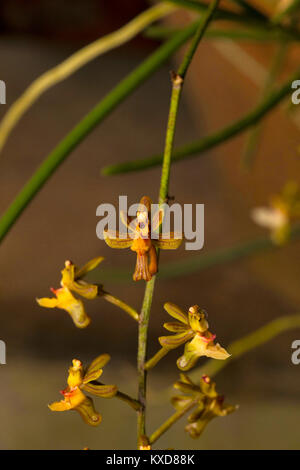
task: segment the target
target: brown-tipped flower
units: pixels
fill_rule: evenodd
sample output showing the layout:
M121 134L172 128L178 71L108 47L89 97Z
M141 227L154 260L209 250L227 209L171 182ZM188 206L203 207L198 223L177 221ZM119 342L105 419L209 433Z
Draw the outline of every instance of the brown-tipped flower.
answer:
M97 357L85 371L81 362L77 359L73 359L71 368L70 366L67 382L68 386L61 392L65 399L48 405L51 411L59 411L76 410L81 416L86 423L92 426L97 426L101 423L102 419L101 415L94 408L93 400L85 395L83 391L90 393L98 397L110 398L116 395L117 391L116 385L103 385L96 381L101 376L103 371L102 369L110 359L109 354L104 354Z
M174 384L175 388L181 391L185 395L174 396L171 401L174 407L179 410L195 402L196 406L195 410L188 416L188 423L185 428L185 429L193 439L200 436L207 425L213 418L226 416L236 410L238 406L224 405L224 397L218 394L216 390L216 384L205 374L201 379L199 385L195 384L186 374L180 374L180 380Z
M214 342L216 336L209 331L209 326L207 321L205 312L196 305L191 307L188 312L188 315L175 304L168 302L164 305L165 310L174 318L179 321L165 323L164 326L167 330L176 333L171 336L163 336L159 338L160 345L167 349L174 349L183 344L186 343L183 355L177 361L178 368L182 370L188 370L195 365L199 357L204 356L222 360L226 359L230 356L228 352L217 343Z
M151 214L151 199L145 195L140 201L138 210L135 218L130 218L122 212L120 214L121 219L128 229L128 234L124 236L117 231L104 230L104 241L112 248L120 249L129 248L136 253L137 257L135 271L132 278L136 281L141 280L150 281L153 275L156 274L158 268L157 263L157 259L156 248L163 249L177 249L180 245L182 241L182 235L173 233L159 233L159 228L162 222L162 217L160 209L157 214ZM150 235L157 231L155 238ZM151 227L151 220L154 225Z

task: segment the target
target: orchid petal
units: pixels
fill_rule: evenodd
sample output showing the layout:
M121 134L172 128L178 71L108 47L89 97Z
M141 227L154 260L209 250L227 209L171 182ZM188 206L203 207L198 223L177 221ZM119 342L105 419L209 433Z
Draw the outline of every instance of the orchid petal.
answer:
M79 281L75 281L71 284L67 286L67 287L83 297L88 299L92 299L96 298L98 294L99 286L97 285L91 284L87 282L80 280Z
M82 385L82 389L87 392L92 394L98 397L106 398L110 398L115 396L117 392L117 386L115 385L104 385L97 383L84 383L84 385Z
M58 306L58 299L54 298L39 298L41 299L36 299L37 302L40 306L48 308L54 308Z
M72 405L64 400L60 400L62 401L53 402L53 403L48 405L48 406L51 411L59 411L59 412L63 411L67 411L71 409L72 409Z
M81 416L84 421L88 424L92 426L97 426L101 423L102 419L101 415L95 410L93 402L91 398L85 396L85 400L78 406L75 409Z
M164 328L171 332L182 332L187 330L187 327L189 330L189 327L179 322L167 322L163 324L163 326Z
M132 245L133 241L133 239L127 236L126 238L121 238L118 231L108 231L108 230L103 232L104 236L104 239L108 246L112 248L123 249L128 248Z
M193 331L189 329L181 333L176 334L171 336L165 336L159 337L159 341L161 345L167 349L174 349L183 344L187 341L193 337L194 333Z
M164 308L168 313L169 315L183 323L187 325L189 324L187 315L186 315L182 309L181 309L176 305L170 302L168 302L164 304Z
M88 262L83 266L80 269L76 268L75 271L75 279L78 279L83 277L89 272L95 269L104 259L104 257L98 257L94 258Z
M153 240L153 242L158 248L166 250L173 250L178 248L181 244L183 240L182 234L170 232L171 233L165 233L160 235L159 240Z
M100 377L102 373L102 368L108 363L110 359L110 355L106 354L103 354L98 356L98 357L94 359L88 368L85 375L83 379L83 383L85 384Z

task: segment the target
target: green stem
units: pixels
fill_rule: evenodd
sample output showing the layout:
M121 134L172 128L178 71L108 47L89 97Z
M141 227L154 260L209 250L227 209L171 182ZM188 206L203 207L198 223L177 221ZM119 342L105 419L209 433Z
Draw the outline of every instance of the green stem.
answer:
M101 291L101 297L103 298L112 304L117 306L121 309L123 310L131 316L135 321L139 321L139 315L136 310L118 298L107 292L103 291Z
M218 7L220 0L212 0L209 5L206 9L204 14L201 18L199 22L199 26L188 50L184 57L182 62L177 72L177 74L181 76L182 79L184 79L189 66L198 46L198 45L205 33L210 22Z
M139 411L141 407L141 403L124 393L119 391L118 390L115 396L115 397L126 403L132 408L136 411Z
M198 46L211 20L214 13L218 6L220 0L213 0L207 9L205 13L199 22L199 26L187 51L178 69L177 73L172 73L172 89L166 136L164 154L163 156L161 180L159 196L159 202L160 204L164 203L168 195L169 180L170 174L171 160L173 148L178 108L183 84L186 73Z
M144 368L147 370L151 369L164 357L168 354L169 351L170 350L162 347L152 358L147 361Z
M151 280L147 282L140 318L138 337L138 351L137 360L138 382L138 401L141 403L142 407L138 412L137 429L137 437L138 445L142 436L146 435L145 426L146 397L146 384L147 374L145 370L145 365L147 350L147 339L148 327L155 283L156 276L153 276Z
M20 192L0 220L0 241L2 240L16 221L23 211L38 192L60 165L90 132L102 121L127 97L150 76L183 44L193 35L199 22L195 22L177 34L161 46L124 79L109 93L100 102L97 106L80 121L76 126L58 145L48 156Z
M199 26L187 51L178 69L177 73L172 73L172 90L166 137L163 160L161 182L159 196L159 204L163 204L165 202L168 195L169 180L170 174L171 161L176 125L177 113L184 79L192 59L196 51L197 47L203 36L211 20L214 13L218 6L220 0L213 0L207 9L206 13L204 14L199 23Z
M177 114L181 92L183 79L179 74L172 73L172 90L170 106L167 131L166 135L164 155L163 159L161 181L159 195L159 204L163 204L167 200L168 192L170 173L171 159L173 146L176 123Z
M214 133L199 140L186 145L174 151L172 157L172 162L178 162L189 158L198 156L237 135L238 135L258 122L287 96L291 93L291 85L294 80L299 78L300 69L289 78L281 87L269 94L267 98L262 102L252 111L242 118ZM111 165L103 168L102 173L105 175L110 175L142 170L160 165L163 159L162 155L156 155L149 158L126 162L121 164Z
M149 439L150 444L152 444L156 442L161 436L163 434L174 424L190 410L197 404L197 400L193 401L187 406L177 411L169 418L151 435Z
M196 49L218 5L220 0L214 0L207 9L205 13L200 20L194 37L177 72L172 74L172 89L166 136L159 194L159 204L163 203L167 199L169 183L171 160L179 101L182 88L183 81ZM142 405L142 409L138 412L137 433L138 446L141 439L146 433L145 424L146 402L146 383L147 373L145 369L147 350L147 336L153 295L156 276L154 276L146 285L143 304L140 319L138 339L138 357L137 361L138 375L138 400Z
M115 393L114 398L117 398L126 403L132 408L136 411L137 411L140 409L141 405L138 401L126 394L118 390L116 394ZM101 382L97 382L98 385L106 385Z

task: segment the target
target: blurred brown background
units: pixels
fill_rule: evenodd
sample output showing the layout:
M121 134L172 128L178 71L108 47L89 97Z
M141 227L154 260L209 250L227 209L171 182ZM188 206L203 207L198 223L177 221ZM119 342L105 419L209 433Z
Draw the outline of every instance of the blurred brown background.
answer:
M116 162L145 157L162 151L170 96L169 71L176 65L172 62L163 67L111 115L80 145L40 192L3 242L0 251L0 338L7 343L7 365L1 366L0 449L84 448L135 448L135 415L122 403L97 399L96 406L105 416L99 429L90 429L73 413L53 414L45 404L59 398L58 391L64 387L67 367L74 356L86 362L105 351L112 355L111 363L106 368L103 380L117 383L124 392L135 393L136 324L121 311L102 300L85 303L93 322L85 331L77 330L63 310L40 309L34 297L48 296L50 286L58 287L63 260L71 259L78 265L100 254L107 258L96 274L111 292L139 308L143 295L144 283L117 282L108 274L116 266L133 270L135 260L133 254L111 250L96 237L96 207L103 202L118 203L118 196L126 194L130 203L136 202L144 193L156 199L161 169L107 178L100 175L102 166ZM299 179L299 125L289 117L280 106L266 120L253 171L250 175L241 169L240 160L245 140L243 135L197 158L172 166L170 193L180 203L205 203L205 245L203 253L250 239L264 232L252 224L248 213L254 205L265 204L271 193L279 191L287 179ZM241 404L239 411L226 419L213 422L199 441L192 441L183 431L184 419L159 442L158 447L224 449L300 448L299 419L300 368L291 364L291 342L300 336L299 330L284 334L229 366L217 377L218 389L225 394L228 402ZM166 300L185 307L197 303L208 311L211 326L223 346L279 316L299 312L300 242L280 250L180 278L157 281L151 321L149 355L158 349L157 337L167 316L161 307ZM147 6L144 1L74 1L2 0L0 7L0 78L7 84L7 106L0 106L0 118L33 79L87 43L119 27ZM0 156L0 211L4 210L37 166L62 137L122 78L157 46L156 42L141 37L99 58L42 96L19 123ZM188 74L181 104L176 135L176 145L198 139L243 115L259 101L261 79L269 67L274 45L204 40ZM179 377L174 363L179 354L178 350L166 357L150 376L149 431L172 412L165 389ZM299 46L290 46L283 77L299 63ZM162 253L161 262L194 255L181 248L179 253Z

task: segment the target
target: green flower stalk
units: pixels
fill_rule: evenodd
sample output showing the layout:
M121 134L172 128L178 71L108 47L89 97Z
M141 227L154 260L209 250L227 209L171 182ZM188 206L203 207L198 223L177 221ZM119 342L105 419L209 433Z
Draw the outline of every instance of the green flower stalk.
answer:
M172 73L172 89L166 136L164 154L162 166L161 179L159 195L159 204L163 204L167 199L168 193L171 163L177 114L184 79L197 47L203 36L219 4L219 0L213 0L210 4L200 21L196 32L180 66L177 73ZM146 380L147 374L145 369L147 350L147 337L149 321L156 276L154 275L146 285L142 309L141 311L138 338L138 353L137 357L138 379L138 400L142 403L142 408L138 413L137 432L139 445L140 437L146 435L145 413L146 407Z

